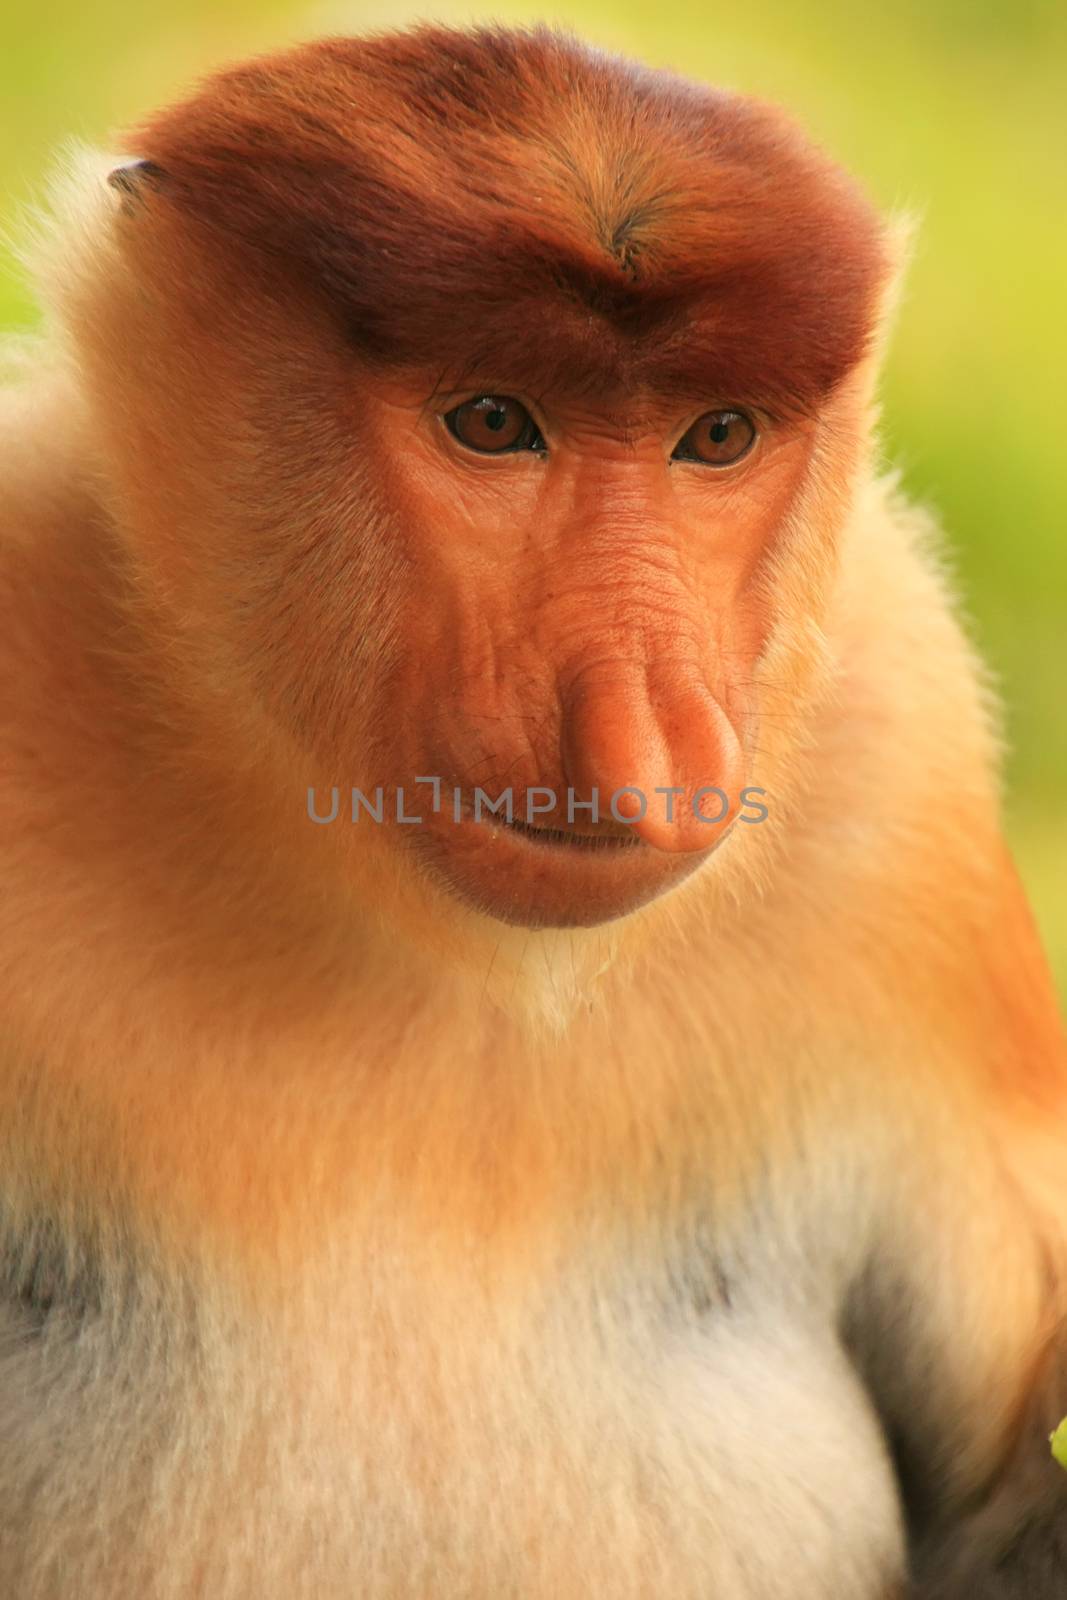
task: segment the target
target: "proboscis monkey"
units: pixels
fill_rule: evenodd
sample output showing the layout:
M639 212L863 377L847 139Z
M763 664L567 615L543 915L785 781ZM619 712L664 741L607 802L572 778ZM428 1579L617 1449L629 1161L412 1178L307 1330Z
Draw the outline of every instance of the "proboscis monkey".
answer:
M1067 1483L1046 1442L1063 1411L1067 1079L1049 980L999 828L996 711L946 590L930 527L878 473L872 427L879 332L898 250L863 196L774 109L601 54L551 30L417 31L323 42L237 67L76 168L36 256L48 327L2 403L0 569L0 1592L6 1600L1043 1600L1067 1594Z

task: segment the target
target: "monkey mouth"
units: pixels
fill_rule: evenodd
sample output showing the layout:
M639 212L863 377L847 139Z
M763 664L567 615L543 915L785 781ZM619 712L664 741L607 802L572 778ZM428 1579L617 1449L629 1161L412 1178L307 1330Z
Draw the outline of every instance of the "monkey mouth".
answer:
M410 831L410 842L450 892L484 914L510 924L531 927L588 927L624 916L687 877L704 859L699 855L669 856L651 846L625 824L606 817L569 826L561 816L548 816L542 824L494 813L474 813L473 806L463 805L459 817L435 817L425 828Z
M628 849L647 851L648 847L629 825L604 817L578 825L567 824L560 818L534 823L516 816L477 812L469 800L464 799L460 813L464 824L486 830L493 834L516 835L536 846L557 852L571 850L590 851Z
M502 822L501 826L519 834L539 846L551 849L612 850L631 848L642 848L643 841L631 833L623 835L607 831L582 831L562 827L534 825L516 818Z

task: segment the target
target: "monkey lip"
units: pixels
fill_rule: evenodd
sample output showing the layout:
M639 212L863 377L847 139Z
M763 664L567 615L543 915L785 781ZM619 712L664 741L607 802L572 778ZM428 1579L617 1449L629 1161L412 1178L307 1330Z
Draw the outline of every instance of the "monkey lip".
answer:
M503 821L502 826L521 835L539 847L554 849L613 850L629 848L647 848L639 838L633 834L619 835L607 831L585 830L547 825L537 825L515 818Z
M451 893L483 913L509 924L532 927L589 927L621 917L665 892L693 872L712 851L676 855L657 850L621 825L609 823L573 828L550 823L534 824L515 818L509 823L501 816L475 816L466 808L458 821L444 816L412 836L412 843Z

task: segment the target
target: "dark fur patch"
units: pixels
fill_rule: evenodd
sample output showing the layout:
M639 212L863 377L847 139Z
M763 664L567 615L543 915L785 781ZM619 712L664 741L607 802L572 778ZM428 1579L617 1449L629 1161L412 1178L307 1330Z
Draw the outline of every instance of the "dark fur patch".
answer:
M861 193L775 110L603 54L549 29L455 31L429 26L398 34L324 41L221 73L191 99L155 117L131 137L131 149L167 172L160 200L254 254L257 277L271 262L285 280L329 297L363 355L390 365L431 367L453 376L521 373L526 383L606 392L686 393L788 411L811 408L864 354L885 266L881 227Z
M59 1329L75 1331L87 1321L101 1314L103 1302L102 1278L92 1253L71 1247L58 1226L46 1219L18 1232L5 1229L0 1237L0 1303L6 1304L16 1315L25 1332L31 1335Z
M1067 1474L1052 1457L1048 1436L1067 1412L1067 1328L1061 1328L1030 1396L1014 1451L981 1503L968 1509L953 1525L931 1528L914 1552L914 1583L907 1600L1060 1600L1067 1595Z

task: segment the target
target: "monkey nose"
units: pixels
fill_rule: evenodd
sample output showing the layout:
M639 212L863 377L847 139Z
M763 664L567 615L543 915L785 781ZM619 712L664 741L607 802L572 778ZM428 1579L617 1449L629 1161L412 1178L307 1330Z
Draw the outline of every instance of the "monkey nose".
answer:
M738 736L720 704L695 671L653 674L639 664L629 667L614 663L582 670L572 681L564 702L562 761L567 780L579 801L590 801L595 790L600 817L625 822L649 845L668 852L701 852L716 844L739 811L744 761Z

